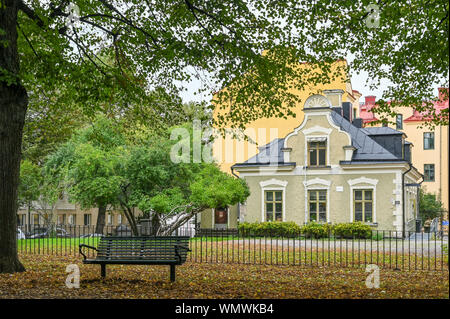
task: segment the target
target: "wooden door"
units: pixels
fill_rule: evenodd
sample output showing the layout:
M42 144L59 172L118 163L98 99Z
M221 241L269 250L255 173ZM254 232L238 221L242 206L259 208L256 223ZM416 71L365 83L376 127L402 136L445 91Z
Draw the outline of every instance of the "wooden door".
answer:
M215 224L227 224L228 222L228 213L227 208L218 208L216 209L215 210Z

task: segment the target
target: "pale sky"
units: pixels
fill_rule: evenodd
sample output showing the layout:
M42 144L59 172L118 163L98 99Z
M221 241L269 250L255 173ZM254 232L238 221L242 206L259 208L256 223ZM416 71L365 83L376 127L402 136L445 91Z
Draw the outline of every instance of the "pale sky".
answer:
M367 75L363 73L359 74L353 73L355 74L351 74L351 81L353 89L359 91L362 95L360 102L364 102L364 96L370 95L374 95L378 98L381 97L383 90L385 90L389 84L386 80L383 84L383 82L376 90L370 90L369 85L366 85ZM186 85L187 91L182 93L181 95L183 102L194 101L200 102L201 101L209 101L212 97L212 95L205 94L199 95L194 95L195 91L202 87L202 82L198 80L194 80Z

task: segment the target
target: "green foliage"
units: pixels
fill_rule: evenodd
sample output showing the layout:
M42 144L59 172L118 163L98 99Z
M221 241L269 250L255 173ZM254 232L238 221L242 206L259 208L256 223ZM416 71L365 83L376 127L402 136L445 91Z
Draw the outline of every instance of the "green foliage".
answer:
M119 191L119 187L122 180L120 169L123 157L126 152L124 148L124 139L112 122L100 116L92 126L77 131L68 142L64 144L48 157L44 167L45 171L56 179L60 180L62 184L66 185L70 200L78 203L83 209L116 204Z
M369 225L359 222L355 222L351 223L341 223L333 225L333 232L336 237L346 238L350 239L353 238L364 239L368 239L372 238L372 229Z
M238 225L239 234L242 236L272 237L296 237L300 235L301 229L296 223L292 222L268 222L256 223L243 222Z
M195 176L190 188L191 193L190 197L190 201L200 207L216 208L234 205L240 202L244 202L250 194L249 188L243 179L237 179L228 174L223 172L214 164L208 164Z
M325 238L329 237L331 233L332 227L330 224L326 223L322 224L314 222L311 222L306 224L301 227L301 234L308 238Z
M394 100L426 109L421 102L433 98L435 83L445 87L448 73L448 8L445 0L433 1L432 6L422 0L412 4L400 1L379 3L380 21L379 26L371 27L367 1L332 1L328 3L291 1L269 2L265 0L246 1L210 1L203 3L184 1L154 3L122 1L118 4L94 3L84 0L73 1L85 18L75 24L73 28L66 25L67 2L56 6L37 1L27 2L28 10L20 10L17 18L21 81L34 96L30 101L32 108L38 112L50 104L49 114L68 106L82 109L89 118L98 111L109 116L127 113L129 122L151 123L156 130L176 116L178 88L175 81L188 82L195 78L203 79L202 92L218 92L224 87L234 87L231 91L218 93L214 99L220 104L233 103L233 109L222 118L218 124L231 124L237 128L261 116L294 117L294 108L300 101L289 89L301 90L319 83L329 83L341 76L340 72L331 73L329 62L350 57L350 67L354 72L368 72L371 87L376 87L383 78L392 83L383 96L381 101ZM300 70L296 68L298 61L317 65L321 71ZM437 115L433 114L439 124L448 121L448 111ZM385 105L379 108L384 115L396 112ZM149 87L157 88L157 95L150 92Z
M372 235L371 239L377 241L383 240L384 239L384 235L383 232L372 231Z
M20 179L18 191L18 197L19 205L28 205L33 201L38 199L40 194L40 186L42 183L42 176L40 168L35 164L28 160L21 161L20 172Z
M93 125L78 131L72 138L49 157L44 168L57 179L62 180L66 186L71 200L80 204L82 208L87 208L111 205L122 208L129 220L134 220L133 208L138 207L147 218L151 214L163 215L170 213L197 213L207 208L225 207L244 201L249 195L249 190L245 182L221 171L215 163L192 163L192 146L190 151L191 163L176 163L171 160L171 149L178 142L169 138L169 130L162 134L150 134L143 143L133 144L123 135L121 129L110 120L100 116Z
M423 221L430 220L440 216L444 209L441 201L437 200L435 195L430 193L426 193L422 188L419 193L419 214Z
M178 207L183 207L185 203L185 199L182 192L178 187L173 187L175 188L165 189L161 193L151 196L143 195L137 205L139 209L146 213L147 216L150 211L153 211L159 214L164 214L170 212Z
M29 160L24 160L21 162L18 195L18 202L20 206L27 206L36 209L33 205L34 202L39 200L49 205L51 205L57 201L62 191L61 185L50 175L40 167Z
M328 238L333 235L339 238L353 239L354 238L364 239L383 240L383 234L376 234L372 232L372 228L368 225L359 222L349 223L341 223L333 225L326 223L311 222L304 225L300 226L293 222L270 222L254 223L244 222L238 224L239 233L243 236L290 237L296 237L303 236L307 238L313 238L317 239L324 238Z
M122 177L118 168L121 161L121 154L116 154L115 150L105 151L95 147L91 144L80 144L75 148L76 158L69 170L67 176L67 182L70 186L68 187L70 197L79 204L84 209L95 207L104 206L110 204L115 204L117 198Z

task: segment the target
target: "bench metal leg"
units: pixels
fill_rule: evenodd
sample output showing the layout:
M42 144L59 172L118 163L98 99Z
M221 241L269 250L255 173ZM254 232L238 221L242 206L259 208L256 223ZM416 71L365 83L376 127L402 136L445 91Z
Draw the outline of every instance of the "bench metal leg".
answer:
M104 278L106 277L106 264L101 264L101 277Z
M175 281L175 265L170 265L170 281L173 282Z

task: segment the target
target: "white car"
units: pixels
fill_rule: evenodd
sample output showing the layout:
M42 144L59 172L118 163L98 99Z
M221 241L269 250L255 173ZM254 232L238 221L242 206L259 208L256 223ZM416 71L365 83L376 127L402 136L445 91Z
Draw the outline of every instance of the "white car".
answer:
M24 239L26 238L24 233L23 232L20 228L17 228L17 240Z
M100 237L105 237L103 236L105 235L96 233L93 233L89 234L81 235L80 238L85 238Z

